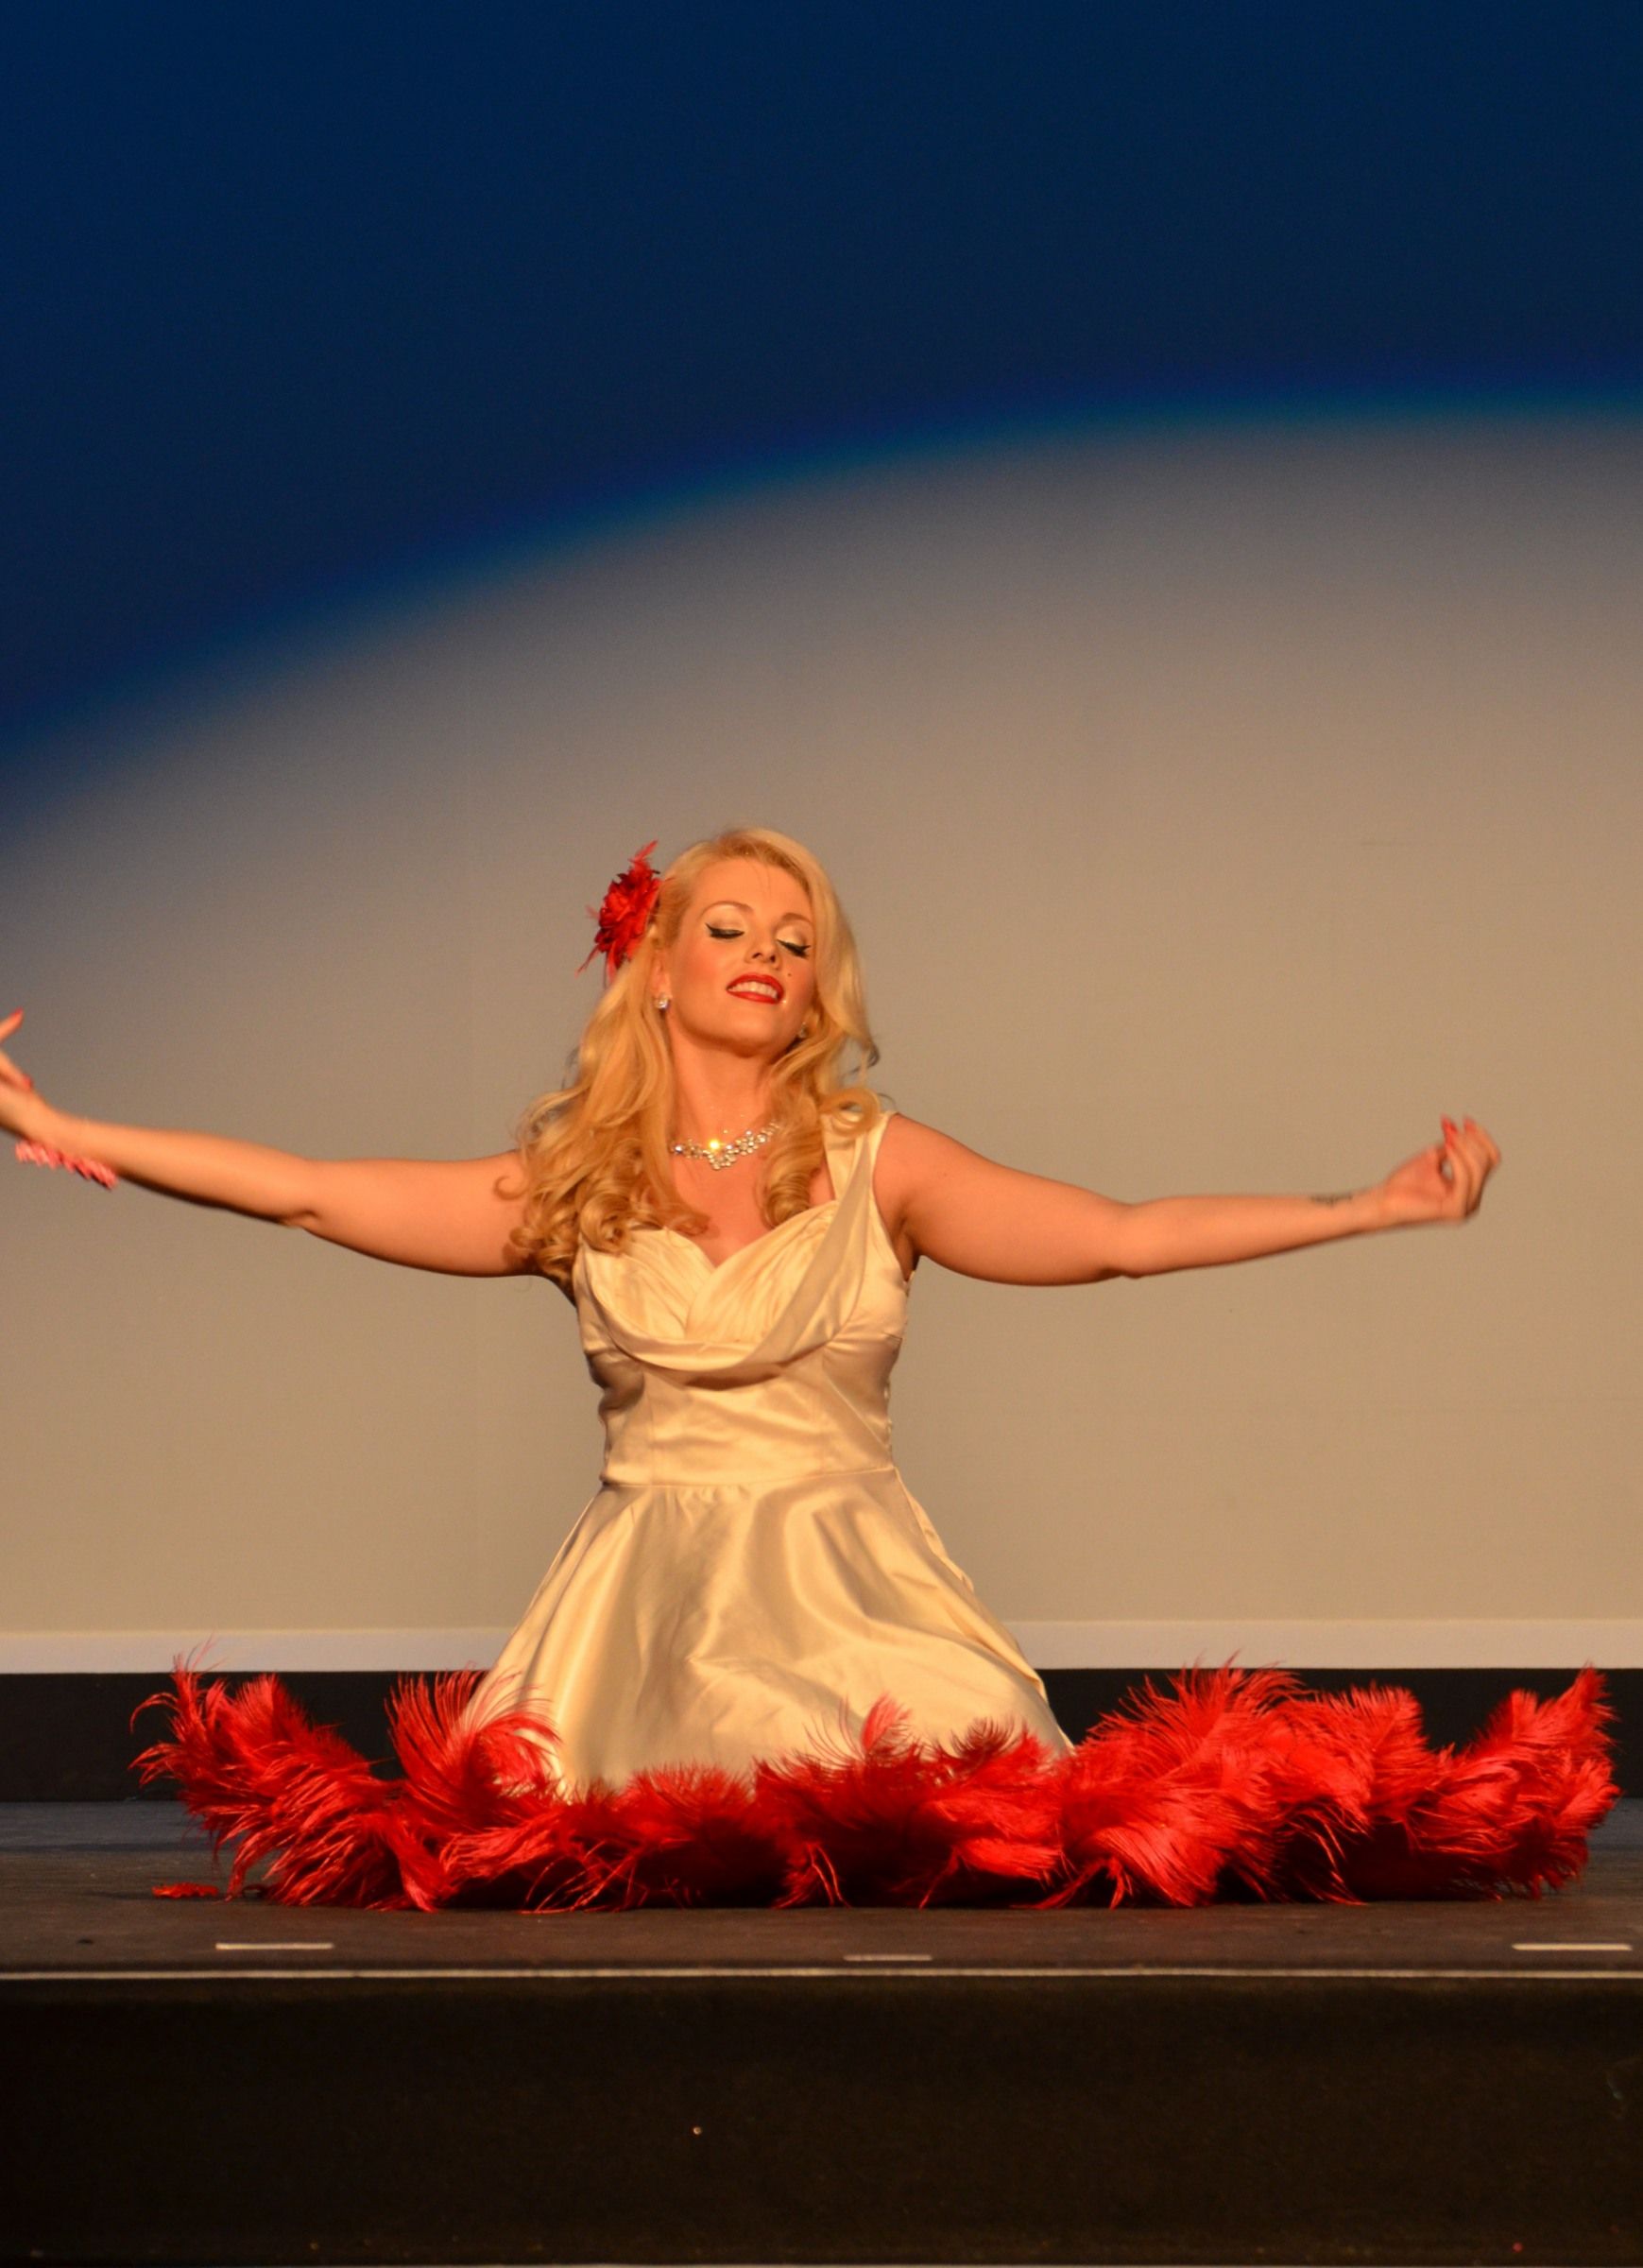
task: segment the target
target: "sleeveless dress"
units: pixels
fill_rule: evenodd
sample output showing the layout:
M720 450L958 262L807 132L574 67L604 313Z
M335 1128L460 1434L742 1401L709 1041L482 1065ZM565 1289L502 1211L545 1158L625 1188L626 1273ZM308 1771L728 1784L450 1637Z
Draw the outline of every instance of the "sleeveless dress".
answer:
M1164 1693L1150 1680L1074 1744L1053 1718L1042 1682L949 1554L895 1468L887 1402L910 1292L872 1193L884 1118L866 1132L828 1135L831 1195L718 1263L672 1229L638 1230L625 1256L581 1250L572 1280L584 1352L600 1391L606 1447L599 1482L492 1669L401 1680L386 1712L398 1773L385 1777L333 1729L314 1725L279 1676L209 1680L180 1658L170 1686L143 1704L168 1711L171 1729L133 1761L144 1783L169 1778L232 1865L228 1883L158 1883L157 1896L240 1896L259 1864L254 1893L281 1903L402 1907L676 1904L1204 1902L1213 1899L1491 1897L1559 1887L1583 1868L1588 1831L1615 1802L1609 1702L1591 1664L1553 1699L1510 1692L1468 1746L1433 1752L1403 1688L1310 1693L1280 1667L1182 1669Z
M1071 1750L1036 1674L950 1556L894 1465L887 1395L907 1319L909 1287L872 1192L886 1117L864 1136L827 1140L833 1199L790 1218L715 1265L693 1241L668 1228L638 1232L625 1258L583 1247L573 1275L582 1345L600 1395L606 1443L599 1491L579 1517L478 1695L478 1711L524 1705L551 1720L560 1739L555 1772L562 1784L623 1779L642 1768L704 1761L742 1772L757 1759L853 1740L876 1700L892 1694L921 1733L950 1741L983 1719L1031 1730L1055 1754Z

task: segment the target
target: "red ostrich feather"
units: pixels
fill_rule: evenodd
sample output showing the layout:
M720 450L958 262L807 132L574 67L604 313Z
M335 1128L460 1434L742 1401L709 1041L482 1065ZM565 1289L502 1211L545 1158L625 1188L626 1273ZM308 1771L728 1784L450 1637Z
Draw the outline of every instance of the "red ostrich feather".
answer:
M241 1896L250 1868L266 1863L261 1893L276 1901L433 1910L451 1904L544 1910L657 1904L1204 1904L1226 1897L1361 1902L1367 1899L1538 1895L1580 1872L1589 1832L1617 1798L1602 1679L1590 1664L1552 1701L1514 1692L1463 1750L1429 1748L1412 1695L1395 1687L1311 1695L1279 1667L1183 1669L1161 1692L1148 1679L1067 1755L1053 1756L1034 1735L983 1719L949 1744L912 1736L908 1710L886 1692L872 1705L857 1738L758 1761L742 1777L707 1762L682 1762L567 1791L555 1765L558 1733L532 1710L475 1712L476 1671L399 1682L387 1711L399 1778L384 1778L333 1729L315 1727L276 1677L262 1675L232 1692L179 1660L173 1687L143 1703L169 1710L172 1733L136 1760L144 1783L169 1775L219 1849L236 1845L227 1896ZM159 1896L211 1895L211 1885L169 1884Z

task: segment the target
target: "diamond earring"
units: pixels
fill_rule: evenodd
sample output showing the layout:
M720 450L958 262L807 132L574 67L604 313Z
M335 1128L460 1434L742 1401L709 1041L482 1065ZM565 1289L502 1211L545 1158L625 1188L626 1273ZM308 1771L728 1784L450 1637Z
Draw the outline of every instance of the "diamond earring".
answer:
M663 1012L667 1011L671 1004L670 996L664 993L656 995L656 1004L659 1011Z

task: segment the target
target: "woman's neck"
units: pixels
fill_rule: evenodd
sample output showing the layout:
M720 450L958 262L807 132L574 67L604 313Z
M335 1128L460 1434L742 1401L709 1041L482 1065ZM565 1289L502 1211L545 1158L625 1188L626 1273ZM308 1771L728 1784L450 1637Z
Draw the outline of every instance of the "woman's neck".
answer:
M674 1139L702 1142L720 1135L735 1136L764 1124L770 1115L768 1066L756 1059L718 1055L703 1056L687 1049L675 1049Z

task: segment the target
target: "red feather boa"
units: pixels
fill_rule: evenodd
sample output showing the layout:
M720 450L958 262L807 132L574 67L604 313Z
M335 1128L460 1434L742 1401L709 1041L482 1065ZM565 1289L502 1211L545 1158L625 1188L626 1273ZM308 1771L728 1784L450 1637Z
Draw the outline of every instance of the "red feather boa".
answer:
M980 1721L950 1746L916 1739L888 1694L868 1712L857 1748L758 1761L744 1777L707 1763L660 1767L562 1796L545 1761L558 1736L528 1710L465 1726L477 1670L399 1681L386 1710L401 1776L382 1778L334 1730L315 1727L277 1676L262 1674L233 1692L178 1659L171 1686L140 1705L168 1710L172 1732L135 1760L144 1785L169 1775L218 1850L235 1846L226 1896L243 1896L251 1868L266 1867L255 1889L273 1902L429 1910L456 1905L528 1910L646 1905L1207 1903L1221 1899L1363 1900L1541 1894L1581 1872L1589 1831L1617 1799L1603 1679L1589 1664L1551 1701L1514 1691L1464 1749L1428 1747L1413 1695L1400 1687L1310 1694L1278 1667L1181 1670L1162 1693L1149 1680L1063 1757L1027 1734ZM212 1885L164 1884L156 1896L213 1895Z

